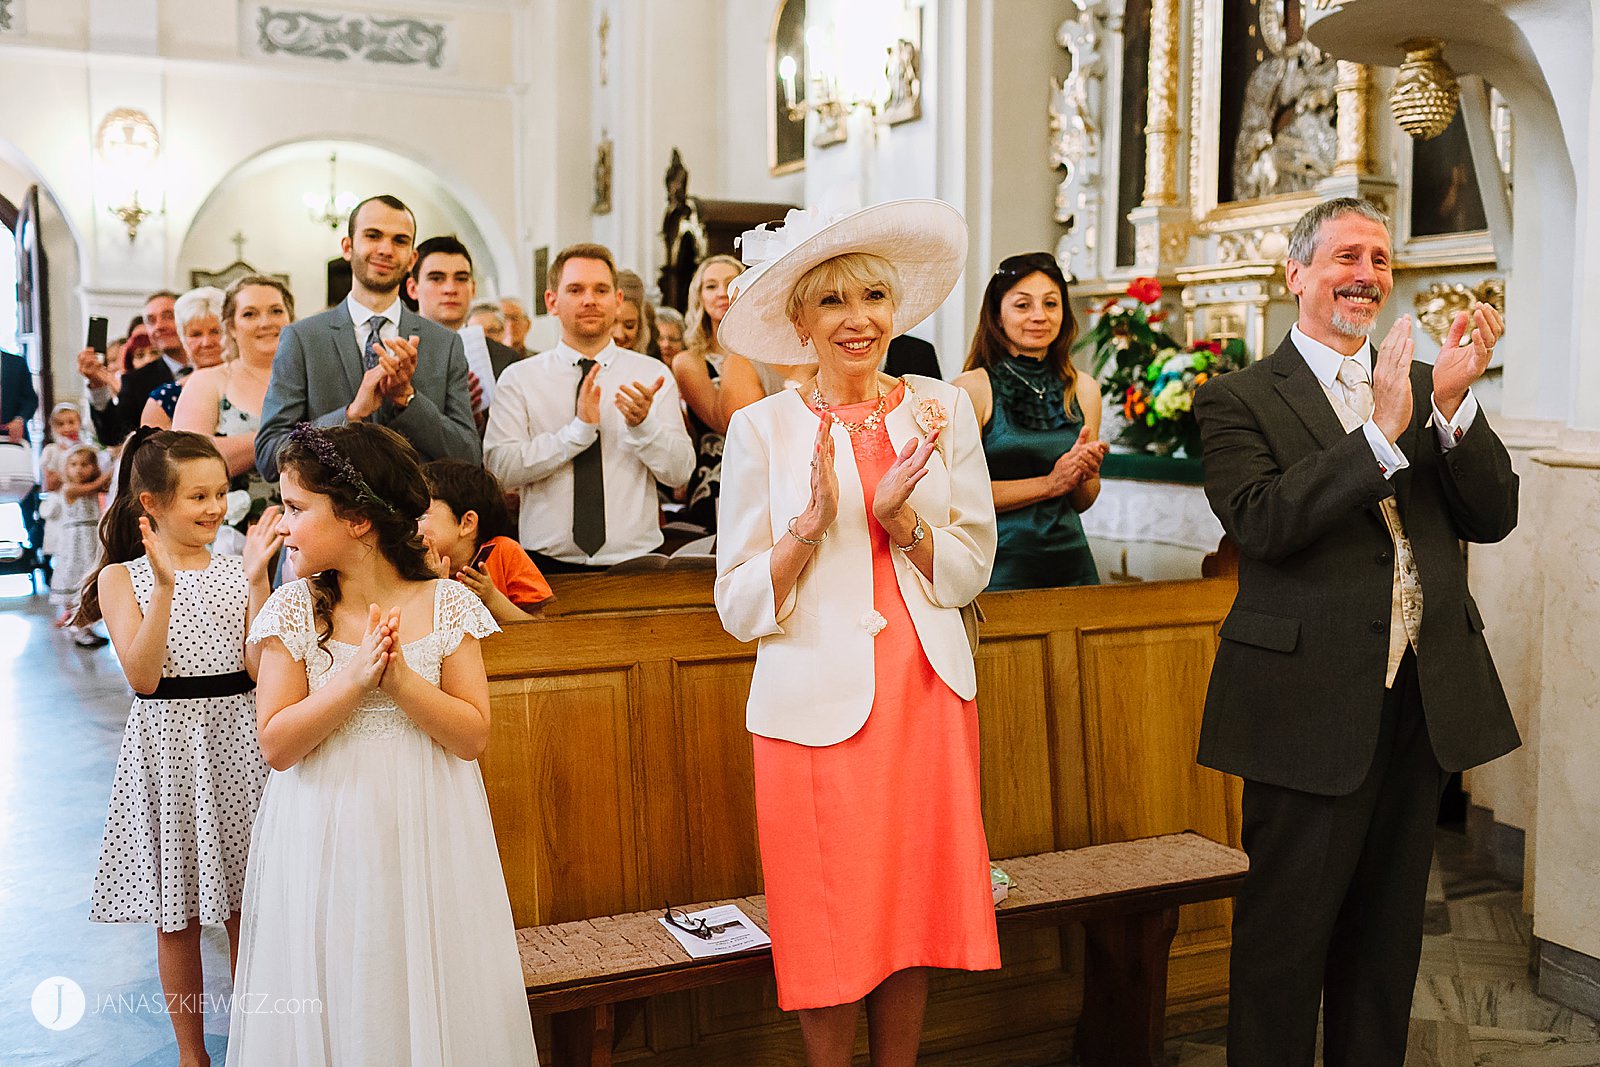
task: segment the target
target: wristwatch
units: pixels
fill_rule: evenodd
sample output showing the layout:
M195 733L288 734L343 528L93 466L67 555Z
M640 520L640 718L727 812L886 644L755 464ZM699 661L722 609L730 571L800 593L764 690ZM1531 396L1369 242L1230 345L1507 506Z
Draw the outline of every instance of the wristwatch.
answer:
M926 528L918 515L910 543L905 545L895 544L895 548L903 553L909 554L915 550L926 537Z
M398 411L405 411L414 398L416 394L414 387L409 387L406 395L402 398L395 399L391 401L392 406Z

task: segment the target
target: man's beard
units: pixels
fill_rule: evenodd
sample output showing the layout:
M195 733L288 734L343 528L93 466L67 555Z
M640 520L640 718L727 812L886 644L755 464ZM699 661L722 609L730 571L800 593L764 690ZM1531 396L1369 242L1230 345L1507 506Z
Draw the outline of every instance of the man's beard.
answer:
M1330 324L1335 331L1345 336L1353 338L1364 338L1369 336L1375 324L1378 311L1381 309L1382 293L1376 286L1355 284L1340 287L1334 291L1334 297L1360 297L1373 300L1371 320L1364 325L1344 317L1338 310L1331 311Z
M372 293L387 295L397 292L405 278L405 273L397 270L391 280L380 282L375 279L364 261L352 261L352 271L354 278L365 288Z
M1335 311L1331 314L1330 324L1335 331L1347 337L1356 338L1362 338L1369 337L1374 324L1361 325L1343 317L1339 312Z

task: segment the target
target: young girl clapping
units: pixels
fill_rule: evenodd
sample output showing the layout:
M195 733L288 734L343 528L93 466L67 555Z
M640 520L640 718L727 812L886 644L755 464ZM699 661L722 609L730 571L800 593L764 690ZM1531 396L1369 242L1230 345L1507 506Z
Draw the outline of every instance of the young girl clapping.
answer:
M250 633L262 656L257 735L272 768L254 831L228 1055L229 1067L371 1064L482 1064L535 1067L536 1056L512 921L477 758L489 737L489 699L478 639L499 629L477 597L456 581L433 579L416 523L430 502L416 452L387 428L359 423L331 429L298 426L279 454L286 544L295 573L312 576L285 585L272 595Z
M194 434L142 429L125 446L119 480L123 488L101 523L101 564L84 586L76 625L85 626L103 617L134 697L118 760L90 916L93 921L149 923L157 928L159 973L182 1067L203 1067L210 1062L204 1047L200 924L223 922L236 954L249 839L266 769L256 744L253 670L259 655L245 651L248 622L269 596L268 565L277 547L277 514L269 512L249 535L244 559L209 552L226 510L228 470L210 440Z

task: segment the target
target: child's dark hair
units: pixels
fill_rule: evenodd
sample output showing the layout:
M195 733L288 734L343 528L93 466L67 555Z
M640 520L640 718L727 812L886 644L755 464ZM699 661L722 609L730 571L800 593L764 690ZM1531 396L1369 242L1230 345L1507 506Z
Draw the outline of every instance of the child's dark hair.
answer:
M330 497L334 514L346 521L365 520L371 523L379 551L406 581L427 581L437 577L429 566L417 522L430 504L419 456L409 442L389 428L361 422L322 430L303 422L293 430L278 456L279 471L292 471L297 482L307 491ZM307 577L311 591L318 646L323 648L332 631L332 613L340 598L338 575L334 570Z
M458 521L468 511L476 512L478 519L478 530L474 551L485 542L497 536L512 536L515 528L505 502L504 491L493 475L481 467L463 461L444 459L430 462L424 466L423 472L431 498L443 502Z
M139 499L146 492L166 503L177 491L181 463L209 458L226 467L225 461L209 438L195 433L141 427L125 443L119 465L118 491L98 526L102 549L98 563L81 588L78 609L72 625L83 627L102 619L97 579L107 566L130 561L145 554L138 520L147 515Z

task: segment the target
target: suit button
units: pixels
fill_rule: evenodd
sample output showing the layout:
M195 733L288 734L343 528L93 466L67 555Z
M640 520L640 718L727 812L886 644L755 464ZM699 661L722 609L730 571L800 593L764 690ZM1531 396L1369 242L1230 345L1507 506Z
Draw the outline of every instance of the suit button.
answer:
M1375 557L1375 563L1382 565L1387 565L1392 562L1392 558L1389 552L1378 552Z
M1370 624L1372 631L1376 634L1380 634L1386 631L1386 623L1380 620L1375 620Z

